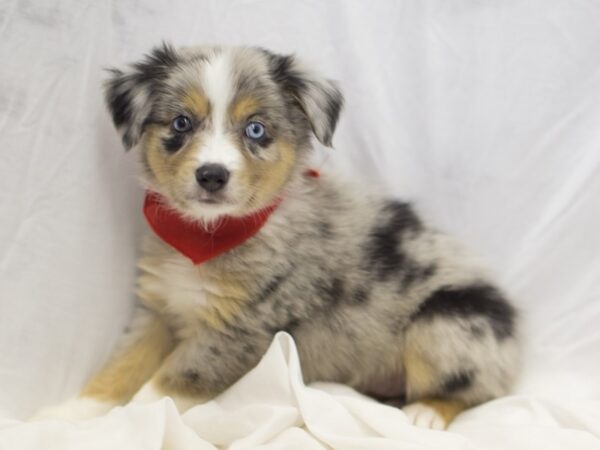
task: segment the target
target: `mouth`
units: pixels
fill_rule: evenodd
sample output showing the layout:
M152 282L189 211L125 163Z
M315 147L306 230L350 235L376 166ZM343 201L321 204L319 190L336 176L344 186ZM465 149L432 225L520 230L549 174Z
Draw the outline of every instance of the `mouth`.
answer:
M224 206L231 205L232 202L222 195L211 195L201 194L197 196L192 200L202 205L219 206Z
M214 205L218 205L224 203L222 200L219 200L210 198L202 199L202 198L198 200L200 204Z
M234 212L236 208L236 204L231 197L222 192L210 194L210 193L200 191L200 192L191 193L186 197L182 206L186 212L204 220L211 220L221 215L230 214Z

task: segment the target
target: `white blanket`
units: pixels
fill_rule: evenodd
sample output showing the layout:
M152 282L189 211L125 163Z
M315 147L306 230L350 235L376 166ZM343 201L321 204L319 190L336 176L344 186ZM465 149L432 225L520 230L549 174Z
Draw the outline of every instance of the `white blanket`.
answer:
M174 449L202 440L219 446L242 439L237 448L264 445L304 448L326 444L338 448L382 447L423 448L600 448L600 205L600 2L559 0L380 0L376 1L220 0L122 0L115 2L68 0L0 0L0 402L1 448L159 448L168 441ZM133 61L163 38L177 45L211 43L260 45L280 52L296 51L327 75L340 80L348 101L331 150L317 149L317 164L333 167L362 182L379 183L391 194L416 200L425 217L462 239L486 259L522 310L527 348L526 367L514 397L500 399L461 415L448 435L405 427L402 412L375 404L339 386L301 387L291 342L281 335L260 367L218 400L179 417L170 402L119 409L98 420L74 424L55 422L17 423L41 406L53 404L77 393L87 378L105 361L132 311L136 252L144 227L140 215L141 194L133 174L133 155L124 153L104 108L101 93L102 68Z
M319 384L309 388L303 384L297 352L292 337L280 332L260 364L222 395L213 401L192 408L180 416L169 398L149 405L130 405L114 409L106 416L88 421L72 423L56 420L23 424L19 422L0 422L0 450L79 450L83 449L146 450L153 449L192 450L221 448L240 449L417 449L440 448L447 450L480 449L587 449L600 448L600 402L577 402L561 405L520 396L506 398L492 402L463 414L452 425L449 433L419 429L408 424L405 415L398 409L380 404L345 387L333 384Z

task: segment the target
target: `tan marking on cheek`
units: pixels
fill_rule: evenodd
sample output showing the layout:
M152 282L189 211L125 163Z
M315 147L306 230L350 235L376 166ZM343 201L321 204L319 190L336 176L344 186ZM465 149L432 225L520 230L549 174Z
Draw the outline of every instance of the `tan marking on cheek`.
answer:
M185 93L181 99L182 102L189 111L193 113L196 117L201 119L207 117L210 111L210 107L209 103L207 99L203 93L197 89L191 89Z
M288 180L292 169L296 161L296 153L292 145L285 141L278 141L271 145L277 145L278 151L278 158L273 161L263 161L248 157L246 169L241 173L241 179L247 188L252 190L253 194L253 199L252 204L248 206L252 209L266 206L276 198L282 188Z
M173 184L176 189L184 189L185 187L195 183L195 172L198 167L198 154L200 146L200 140L196 137L195 137L179 151L182 152L177 156L174 169Z
M154 176L159 183L163 185L168 185L169 178L172 168L168 156L164 150L161 140L161 131L159 127L153 126L147 130L144 148L145 148L147 162Z
M462 402L457 400L439 399L432 399L426 399L418 400L422 403L434 409L444 420L447 428L448 425L456 416L467 408L466 404Z
M148 164L158 183L176 197L180 194L184 192L189 185L194 183L194 173L198 165L197 157L198 151L201 145L201 140L196 134L180 149L174 153L170 153L165 150L162 141L162 134L160 129L156 127L148 131L147 137L145 143L146 156Z
M256 98L249 96L245 96L240 99L232 104L230 108L230 116L234 122L240 122L245 121L248 117L257 112L259 105L258 101Z

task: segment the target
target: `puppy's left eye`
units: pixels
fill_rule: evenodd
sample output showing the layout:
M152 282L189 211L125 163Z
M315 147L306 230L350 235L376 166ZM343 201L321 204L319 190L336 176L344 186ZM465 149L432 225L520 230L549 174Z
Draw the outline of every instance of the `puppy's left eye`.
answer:
M260 140L265 137L265 128L262 124L258 122L253 121L248 123L245 129L245 135L249 138L253 140Z
M188 131L191 130L192 126L191 121L188 117L184 116L178 116L173 120L172 125L172 129L177 132L179 133L183 133Z

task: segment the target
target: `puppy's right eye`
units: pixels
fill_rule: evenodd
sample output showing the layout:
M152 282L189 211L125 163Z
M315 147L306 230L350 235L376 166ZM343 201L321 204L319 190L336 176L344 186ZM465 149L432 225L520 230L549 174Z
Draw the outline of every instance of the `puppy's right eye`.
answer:
M261 123L254 121L250 121L247 125L245 129L245 135L249 138L253 140L258 141L265 137L265 127Z
M178 133L184 133L190 130L191 130L192 126L191 121L188 117L184 116L178 116L173 120L172 125L171 124L173 130Z

